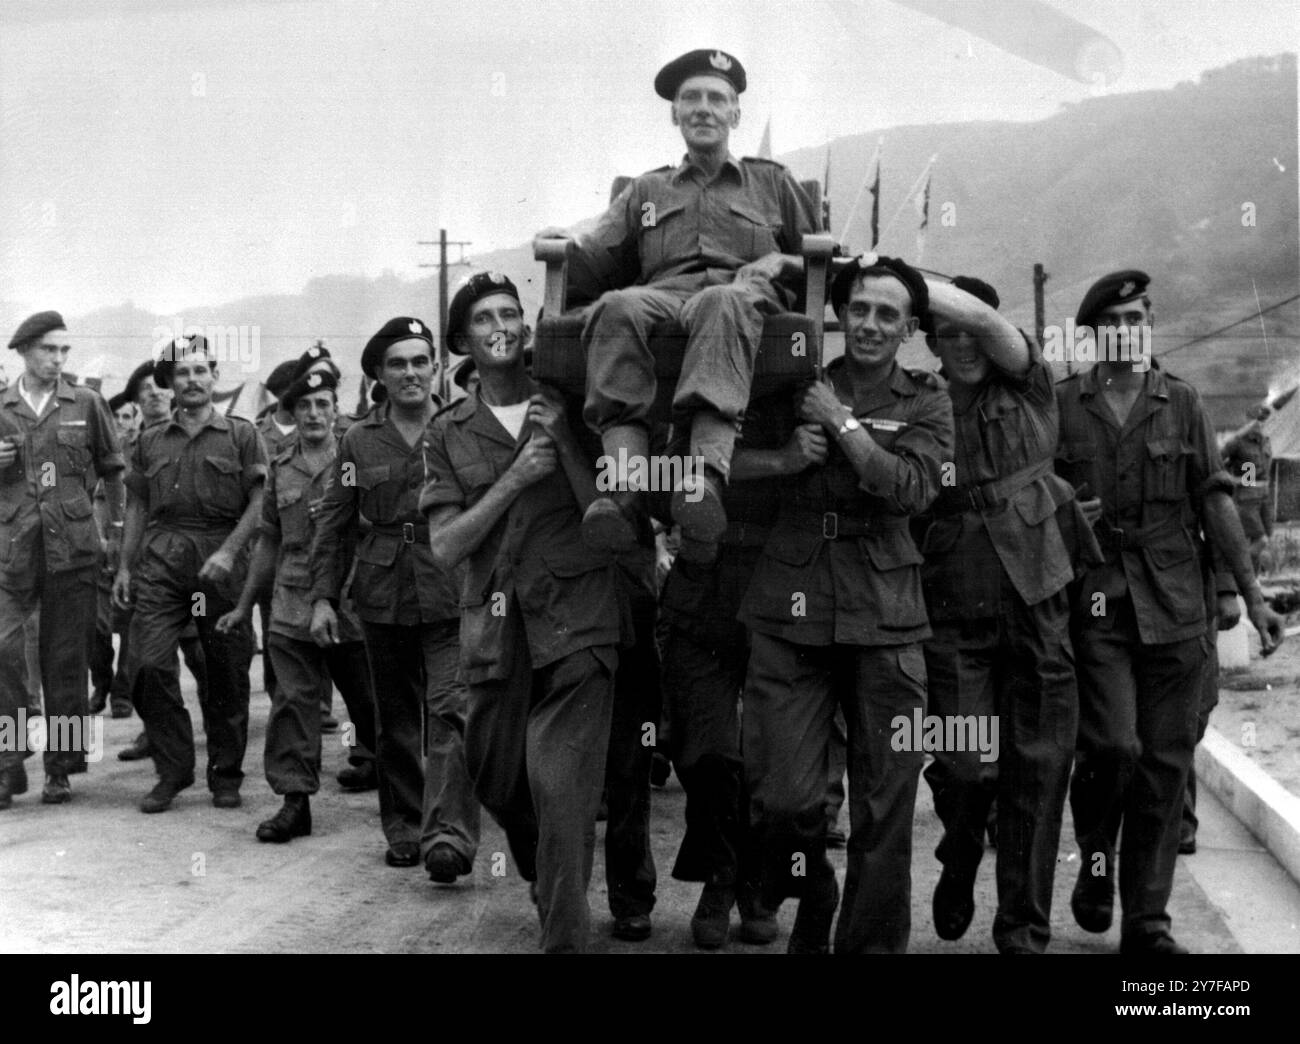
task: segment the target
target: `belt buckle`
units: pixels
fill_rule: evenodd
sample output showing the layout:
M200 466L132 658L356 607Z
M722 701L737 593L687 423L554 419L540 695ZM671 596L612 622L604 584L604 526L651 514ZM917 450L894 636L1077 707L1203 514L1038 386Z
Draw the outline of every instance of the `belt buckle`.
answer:
M834 512L823 512L822 529L822 535L823 539L834 540L838 538L838 515Z
M409 544L415 543L415 528L414 523L403 523L402 538L404 543Z

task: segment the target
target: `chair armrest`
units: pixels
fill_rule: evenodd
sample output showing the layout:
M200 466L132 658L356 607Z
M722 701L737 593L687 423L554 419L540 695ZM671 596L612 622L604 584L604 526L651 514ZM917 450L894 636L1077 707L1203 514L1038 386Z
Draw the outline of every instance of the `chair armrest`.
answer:
M534 239L534 258L545 263L543 311L546 315L559 316L564 312L566 303L566 291L568 260L568 255L573 245L573 240L569 238L539 238Z
M829 268L835 245L833 237L828 233L803 235L801 243L801 253L804 259L805 277L805 312L813 321L816 339L814 361L815 372L820 376L822 367L822 344L824 333Z

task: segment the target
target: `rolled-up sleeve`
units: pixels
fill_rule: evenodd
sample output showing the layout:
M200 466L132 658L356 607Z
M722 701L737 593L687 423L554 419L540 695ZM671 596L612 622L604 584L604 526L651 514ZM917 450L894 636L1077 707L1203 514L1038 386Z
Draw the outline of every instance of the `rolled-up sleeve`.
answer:
M143 433L136 440L131 456L131 466L124 480L124 484L129 494L134 496L144 503L147 507L149 503L149 481L145 471L147 465L146 448L146 440Z
M95 455L95 469L98 476L103 478L125 469L125 461L116 432L116 427L104 401L97 394L93 399L89 413L89 424L91 428Z
M277 469L271 468L267 475L265 491L262 504L262 513L258 529L258 533L276 541L280 539L281 533L276 491L276 479Z
M447 451L447 431L444 425L436 425L426 440L424 454L425 483L419 499L419 509L425 516L436 508L447 505L465 507L466 495L459 482Z
M269 463L266 449L261 437L252 425L241 425L239 429L241 433L238 446L242 468L242 484L246 494L266 479Z
M861 489L884 500L899 514L913 515L925 510L938 496L944 463L954 459L954 431L951 402L947 394L941 391L926 390L918 393L918 402L890 450L883 450L873 455L859 476Z

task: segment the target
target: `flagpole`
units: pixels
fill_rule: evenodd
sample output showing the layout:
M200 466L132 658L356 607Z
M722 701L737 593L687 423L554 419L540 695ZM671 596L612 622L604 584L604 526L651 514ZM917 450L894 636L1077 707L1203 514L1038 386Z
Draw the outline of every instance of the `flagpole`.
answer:
M868 185L873 170L877 169L880 162L883 143L883 136L878 140L875 152L872 160L869 164L865 175L845 223L841 230L841 240L850 254L854 253L849 243L847 234L850 229ZM868 249L872 248L875 244L869 244Z
M937 160L939 154L934 154L930 158L925 167L905 196L890 220L880 234L879 242L883 242L888 231L906 206L912 199L921 186L933 165Z

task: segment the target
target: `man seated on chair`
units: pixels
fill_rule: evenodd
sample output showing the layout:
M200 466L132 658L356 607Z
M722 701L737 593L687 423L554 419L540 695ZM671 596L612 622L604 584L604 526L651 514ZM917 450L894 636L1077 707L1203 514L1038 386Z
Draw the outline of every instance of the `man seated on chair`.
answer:
M727 479L735 437L747 402L764 316L790 309L795 294L781 280L802 270L798 253L803 235L818 230L806 197L785 167L772 161L731 156L727 141L742 116L737 97L747 85L740 61L721 51L695 50L661 68L653 84L658 95L672 103L671 120L681 130L688 152L679 166L663 166L629 182L591 233L580 237L572 256L573 270L604 292L589 311L582 336L588 365L584 421L601 434L604 451L620 469L616 496L598 498L583 515L583 535L589 545L617 551L633 544L637 490L629 489L627 470L649 454L648 416L655 397L655 362L649 343L652 326L675 318L687 331L686 349L671 409L677 435L704 470L686 469L671 502L674 517L691 538L715 543L727 525L720 494ZM619 272L634 261L638 272L634 285L619 287ZM541 236L565 235L564 231L548 229Z

